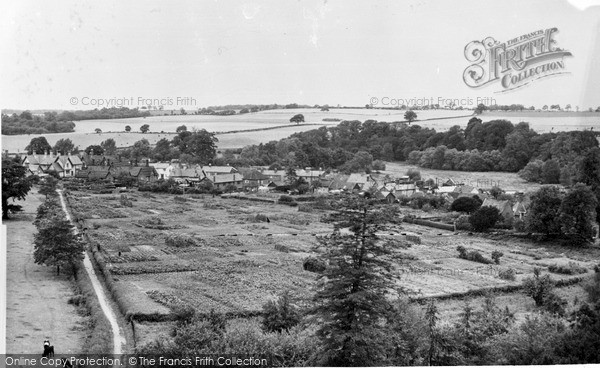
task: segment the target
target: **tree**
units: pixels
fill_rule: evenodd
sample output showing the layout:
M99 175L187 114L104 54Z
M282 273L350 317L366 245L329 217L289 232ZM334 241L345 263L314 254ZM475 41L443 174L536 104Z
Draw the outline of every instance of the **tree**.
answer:
M570 191L563 200L560 207L560 216L559 220L561 224L561 229L564 235L571 237L575 244L580 245L592 241L594 234L594 229L593 225L596 218L596 207L598 203L596 197L589 187L581 183L577 183Z
M548 109L548 105L544 105L542 108L542 110L547 111Z
M561 225L559 219L562 196L557 186L543 186L531 196L531 200L525 220L529 231L534 232L540 232L545 234L548 236L554 234L560 234L561 230Z
M41 186L38 192L39 193L45 195L46 199L47 199L49 195L52 196L56 195L56 189L58 184L58 180L54 177L49 175L45 177L44 177L42 181L41 182Z
M295 114L290 120L290 122L295 122L297 124L305 122L304 117L302 114Z
M579 167L579 181L589 186L594 193L596 197L598 204L596 208L596 221L600 224L600 148L596 147L595 148L589 149L580 162Z
M541 174L542 178L542 182L545 184L557 184L560 182L560 178L561 170L558 161L552 159L548 159L550 160L546 160L542 166L542 170Z
M314 299L315 306L312 312L318 316L320 325L316 333L321 342L321 349L318 353L319 361L312 365L360 366L385 364L388 337L385 330L386 318L391 307L387 294L395 287L391 264L387 256L391 255L393 248L389 243L381 241L375 233L387 228L389 222L395 218L393 209L386 206L378 207L364 198L347 197L334 204L335 211L323 220L334 224L334 233L330 238L319 238L319 244L324 249L320 256L329 266L318 277L319 281ZM349 228L350 234L345 236L339 232L340 228Z
M482 111L488 110L488 107L485 105L481 103L479 104L478 104L475 110L474 109L475 114L479 115L480 114L484 112Z
M185 138L179 140L179 148L182 154L186 154L191 156L193 161L204 165L210 163L214 158L216 154L216 144L218 140L213 133L202 129L203 130L196 131L192 133L188 132L182 132L177 138L185 134Z
M132 160L136 160L136 161L142 158L149 158L152 152L149 141L146 139L142 139L136 142L135 142L133 146L130 151L130 159Z
M103 155L104 153L104 149L102 146L98 145L89 145L84 151L86 154L91 155Z
M9 204L9 199L16 200L25 200L26 197L32 186L32 179L26 176L26 168L20 164L19 160L17 159L12 160L4 157L2 160L2 219L9 219L8 212L17 212L21 210L21 206L12 204Z
M171 142L167 138L163 138L158 141L153 149L152 154L153 158L158 161L167 161L177 157L177 155L171 147Z
M116 153L117 149L115 140L112 138L110 138L100 143L102 144L99 145L103 148L105 154L108 155L113 155Z
M497 186L493 186L490 190L490 195L495 199L497 199L500 195L504 193L504 192L501 188Z
M567 104L565 107L565 110L570 111L572 107L571 104Z
M264 330L270 332L277 332L290 331L288 330L300 322L300 314L296 307L292 303L289 291L285 291L276 301L269 300L263 307L263 316L264 314L262 325Z
M540 160L532 160L521 170L517 173L520 177L527 181L534 182L540 182L542 175L542 169L544 162Z
M56 143L53 148L55 152L65 155L72 153L75 149L75 147L71 139L67 138L62 138L64 139L59 139Z
M187 127L184 125L182 125L176 128L176 133L180 133L186 131L187 131Z
M140 127L140 131L143 133L147 133L149 130L149 125L147 124L145 124Z
M103 132L102 131L100 128L95 128L95 133L99 134Z
M481 206L482 202L476 198L470 197L460 197L452 202L450 209L453 211L471 213L477 210Z
M486 231L494 226L498 222L502 220L499 210L495 207L489 206L482 206L469 217L469 221L475 231L481 232Z
M69 265L73 266L77 260L83 259L84 245L73 232L71 223L65 218L61 211L60 213L50 213L48 216L37 223L38 229L38 233L34 235L34 261L38 264L57 267L57 274L60 274L60 266L65 265Z
M52 150L52 146L50 145L45 137L41 136L41 137L32 138L28 146L24 147L26 152L27 150L28 154L43 154Z
M131 126L127 125L125 127L125 131L128 132L132 131L131 130Z
M404 119L409 122L409 124L413 122L413 121L417 119L417 115L414 111L410 110L407 110L404 115Z

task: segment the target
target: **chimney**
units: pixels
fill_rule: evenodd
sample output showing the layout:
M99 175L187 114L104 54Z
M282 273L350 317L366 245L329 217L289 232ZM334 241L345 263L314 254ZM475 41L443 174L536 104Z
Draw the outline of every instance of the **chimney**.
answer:
M146 167L149 167L149 159L146 159Z

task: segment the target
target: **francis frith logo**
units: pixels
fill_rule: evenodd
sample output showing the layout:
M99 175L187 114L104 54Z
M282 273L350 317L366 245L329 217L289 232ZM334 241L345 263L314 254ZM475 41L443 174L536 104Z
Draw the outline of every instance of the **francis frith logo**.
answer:
M564 58L572 55L569 51L559 48L554 37L558 30L557 28L549 28L544 30L542 29L517 37L502 43L491 37L487 37L481 41L473 41L466 45L464 52L465 57L471 64L464 70L463 80L469 87L476 88L499 82L502 88L499 92L510 91L524 86L536 80L550 76L567 73Z

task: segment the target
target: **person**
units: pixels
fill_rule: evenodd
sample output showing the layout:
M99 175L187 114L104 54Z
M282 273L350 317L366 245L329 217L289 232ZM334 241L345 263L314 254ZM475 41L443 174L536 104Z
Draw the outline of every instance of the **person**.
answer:
M53 357L54 355L54 348L50 343L48 339L47 339L45 340L44 341L44 349L42 357Z

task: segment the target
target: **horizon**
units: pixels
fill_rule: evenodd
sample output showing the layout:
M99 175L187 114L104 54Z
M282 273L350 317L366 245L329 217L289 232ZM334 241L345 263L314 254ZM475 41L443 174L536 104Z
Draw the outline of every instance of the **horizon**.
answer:
M5 3L2 17L0 79L5 86L0 93L1 106L16 110L91 110L108 106L84 104L84 100L130 99L129 108L141 107L140 100L162 101L166 110L184 108L192 111L202 107L242 104L271 104L275 101L313 106L322 104L361 107L376 101L373 107L392 108L381 101L455 100L465 108L476 106L478 100L493 100L500 105L520 104L538 107L554 104L577 106L582 110L600 106L600 92L595 83L600 77L600 47L598 43L600 6L597 1L512 1L500 3L463 0L460 7L443 1L372 2L333 1L234 3L211 2L198 4L186 1L166 5L156 1L140 3L107 2L101 6L75 2L61 8L48 4L30 1ZM491 37L502 43L554 28L554 48L571 53L554 63L564 69L554 75L542 77L514 90L505 89L497 82L471 89L462 77L470 63L464 56L468 43Z

